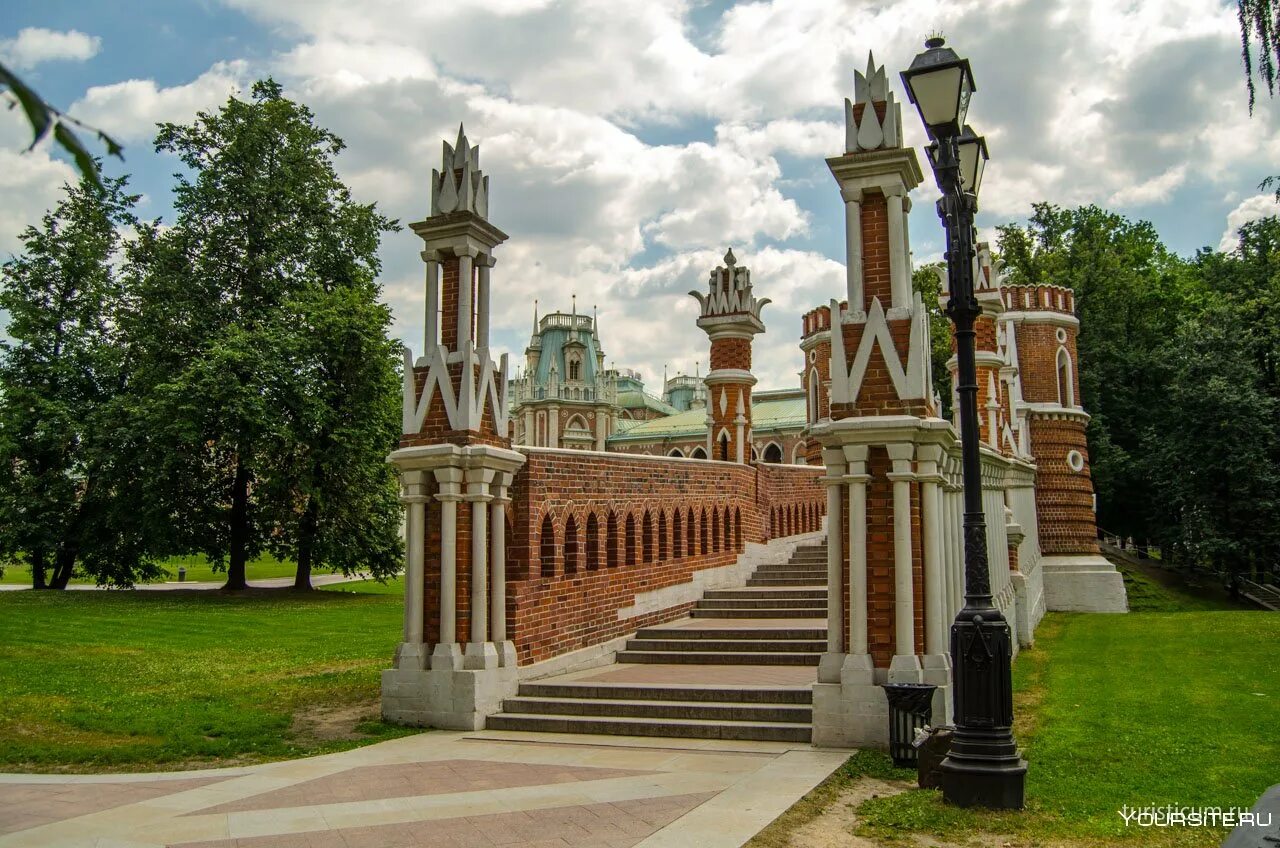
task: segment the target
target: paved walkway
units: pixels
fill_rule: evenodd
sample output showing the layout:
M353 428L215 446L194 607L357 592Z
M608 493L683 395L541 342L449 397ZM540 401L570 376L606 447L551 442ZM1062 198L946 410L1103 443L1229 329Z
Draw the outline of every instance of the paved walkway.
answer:
M746 841L840 765L848 753L815 751L806 745L481 731L476 733L430 732L333 755L250 767L167 774L67 776L55 775L0 775L0 848L311 848L570 848L730 848Z

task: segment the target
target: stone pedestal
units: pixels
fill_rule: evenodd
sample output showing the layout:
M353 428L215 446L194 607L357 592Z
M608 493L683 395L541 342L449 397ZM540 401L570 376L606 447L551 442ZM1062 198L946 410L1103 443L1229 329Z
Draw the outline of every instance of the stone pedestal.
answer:
M500 711L503 699L514 696L518 688L517 668L512 666L480 670L433 669L421 670L395 668L382 671L382 715L385 720L399 724L455 730L479 730L484 728L486 716Z
M1049 610L1056 611L1124 613L1128 611L1127 600L1122 577L1111 562L1099 555L1087 555L1069 556L1055 555L1044 557L1040 560L1046 605Z

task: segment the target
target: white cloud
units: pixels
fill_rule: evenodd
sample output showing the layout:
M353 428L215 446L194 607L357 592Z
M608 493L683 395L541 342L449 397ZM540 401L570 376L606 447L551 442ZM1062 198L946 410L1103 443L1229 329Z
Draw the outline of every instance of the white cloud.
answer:
M0 41L0 56L6 62L19 69L30 69L43 62L55 60L85 61L97 55L102 39L74 30L64 32L35 27L21 29L16 37Z
M1255 195L1242 201L1227 215L1226 226L1219 243L1218 250L1224 252L1235 251L1239 246L1238 230L1244 225L1252 221L1280 214L1280 207L1273 193Z
M462 120L491 178L493 223L511 234L495 271L494 338L518 353L524 349L535 296L546 310L566 307L573 291L584 310L599 303L608 356L657 380L663 361L685 370L706 357L707 339L695 328L690 288L699 287L729 245L753 271L761 295L774 298L755 357L762 388L794 384L799 314L843 292L842 254L839 200L822 159L842 152L842 103L872 49L903 103L905 141L918 149L925 137L897 79L933 28L973 62L978 88L970 118L992 148L981 201L984 226L1027 215L1035 201L1139 207L1145 216L1169 203L1219 203L1224 193L1252 187L1280 161L1280 109L1246 110L1234 16L1228 4L1186 0L764 0L730 6L711 26L693 27L709 10L700 0L479 0L466 4L330 0L222 0L270 28L287 45L251 66L235 55L182 86L134 80L89 89L72 112L135 145L152 137L155 121L189 121L198 109L216 108L229 93L270 72L347 143L337 167L358 198L405 222L425 216L429 174ZM403 339L421 345L422 272L416 235L406 230L385 239L383 281ZM914 194L917 262L937 259L942 241L931 207L937 193L929 176Z
M219 62L189 84L162 88L152 80L129 80L107 85L91 87L69 110L77 118L105 131L123 142L149 141L154 137L157 122L190 122L198 111L216 108L231 94L246 84L248 65L243 61Z

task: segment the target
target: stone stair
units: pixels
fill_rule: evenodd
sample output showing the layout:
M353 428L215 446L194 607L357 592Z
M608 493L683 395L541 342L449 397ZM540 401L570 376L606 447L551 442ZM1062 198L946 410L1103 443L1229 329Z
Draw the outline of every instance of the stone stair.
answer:
M502 712L488 717L486 729L765 741L808 742L811 736L812 682L795 685L761 685L746 682L781 666L816 667L826 646L825 544L797 548L787 561L759 566L744 588L708 590L696 604L689 619L639 630L618 653L614 670L641 670L631 675L662 682L617 683L570 676L521 683L516 697L505 699ZM691 667L707 666L706 679L733 677L743 683L703 683ZM699 683L665 683L682 667Z

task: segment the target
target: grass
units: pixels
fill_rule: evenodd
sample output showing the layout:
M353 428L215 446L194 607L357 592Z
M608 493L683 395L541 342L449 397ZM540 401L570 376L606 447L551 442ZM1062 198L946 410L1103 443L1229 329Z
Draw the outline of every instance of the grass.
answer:
M221 570L215 571L212 563L204 555L192 554L165 559L160 564L168 573L152 582L176 581L179 567L187 568L186 582L208 581L224 581L226 577L225 565ZM290 560L279 560L272 556L264 554L245 564L248 580L295 576L296 564ZM26 565L19 563L7 563L0 578L0 584L24 584L30 586L32 581L31 571ZM90 578L74 577L72 583L91 584L96 582Z
M1026 813L982 813L943 806L939 792L917 790L866 802L859 810L866 834L886 839L907 830L952 837L979 831L1027 836L1177 845L1218 844L1224 832L1184 829L1157 831L1126 827L1118 812L1123 806L1250 806L1280 775L1280 740L1273 730L1280 722L1280 668L1268 654L1280 638L1280 616L1246 610L1174 613L1133 613L1124 616L1052 614L1042 625L1036 648L1023 652L1015 666L1015 691L1021 708L1018 735L1029 764Z
M1049 614L1039 627L1035 647L1021 651L1013 669L1017 718L1015 730L1029 764L1026 811L1017 813L964 810L943 805L939 791L914 789L875 797L857 804L857 834L887 845L916 845L920 836L951 840L958 844L1218 846L1226 830L1209 828L1127 828L1118 813L1125 805L1250 807L1267 787L1280 780L1280 670L1272 654L1280 639L1280 616L1241 608L1214 594L1187 591L1178 580L1123 567L1132 611L1129 615ZM863 776L914 779L913 773L894 770L884 754L862 751L757 837L751 848L784 848L794 829L817 817Z
M375 591L321 592L298 595L286 590L261 590L232 595L220 592L53 593L5 592L0 599L0 771L107 771L173 769L245 763L326 753L412 732L378 719L379 672L390 662L401 627L401 601L375 583ZM328 718L349 716L345 732L320 731L309 718Z

